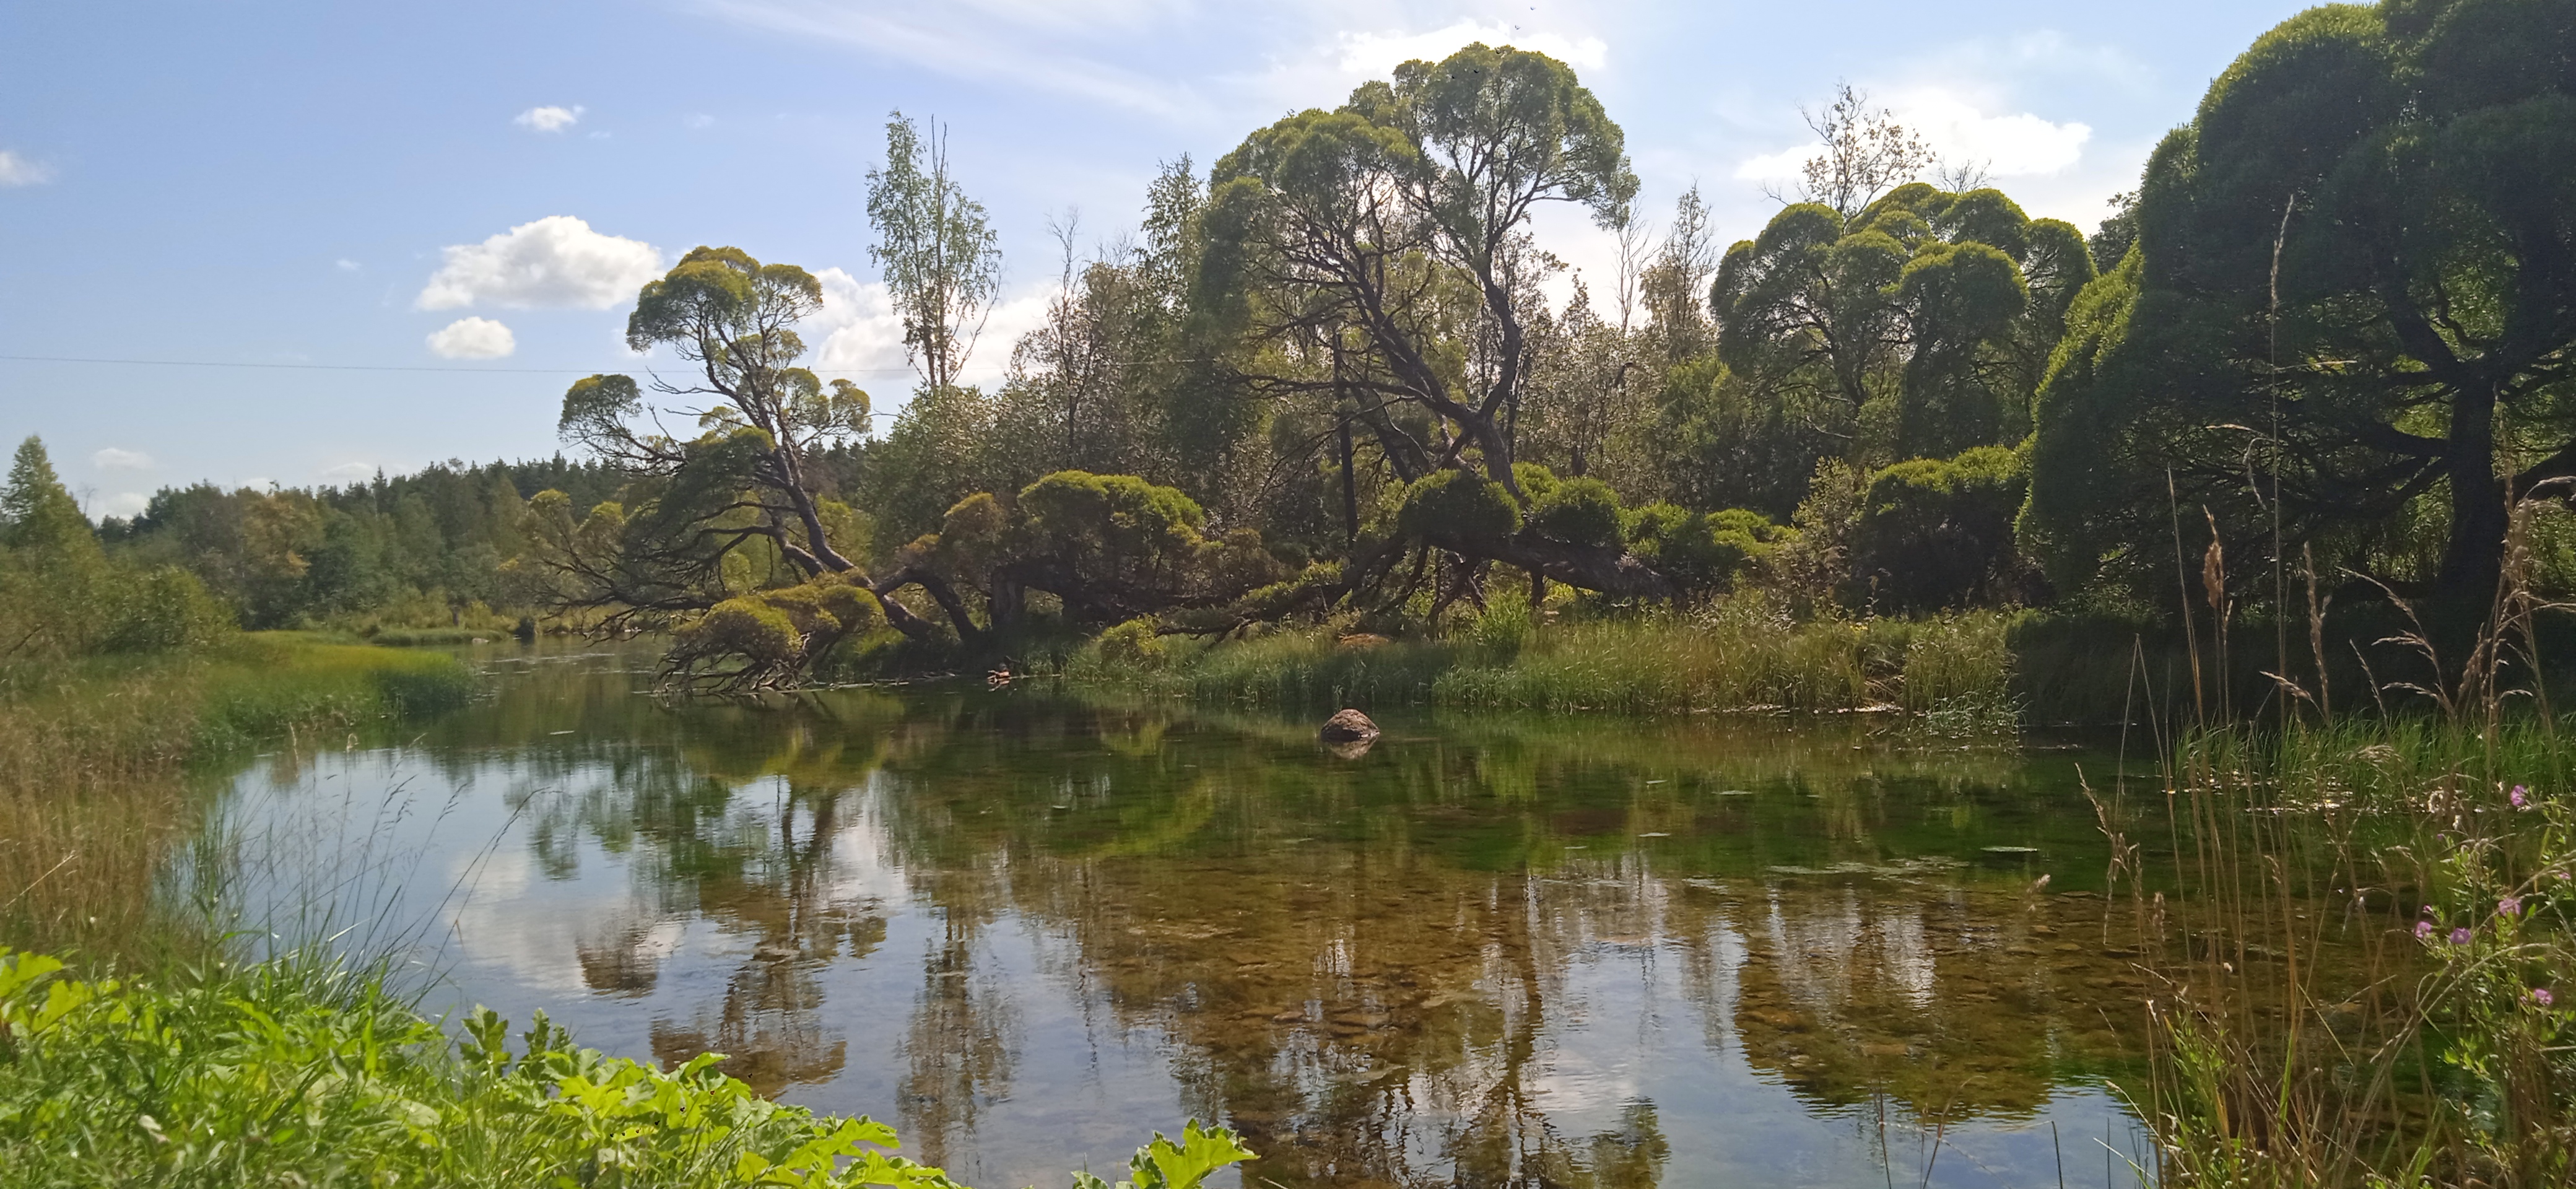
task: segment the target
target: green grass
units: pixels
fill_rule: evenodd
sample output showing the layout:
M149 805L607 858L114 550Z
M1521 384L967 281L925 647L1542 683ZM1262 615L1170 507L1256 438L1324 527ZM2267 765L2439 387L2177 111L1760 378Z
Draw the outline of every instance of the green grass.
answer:
M712 1189L733 1186L953 1186L946 1174L893 1156L894 1132L866 1118L835 1118L764 1100L702 1056L667 1071L583 1049L540 1015L513 1045L506 1022L478 1011L452 1036L387 985L382 971L296 954L254 965L214 963L150 981L76 981L51 957L0 950L0 1166L13 1189L113 1186L193 1187L450 1186L460 1189ZM1177 1144L1157 1135L1131 1165L1139 1184L1191 1189L1209 1173L1250 1156L1228 1131L1201 1132L1192 1124Z
M2009 708L2012 659L2004 644L2013 616L1982 612L1922 620L1794 621L1761 599L1747 596L1690 612L1657 611L1531 627L1524 608L1507 603L1447 638L1394 640L1338 636L1329 629L1280 632L1248 640L1168 646L1151 665L1085 652L1066 667L1076 680L1132 685L1214 701L1300 707L1429 705L1454 708L1642 713L1773 711L1834 712L1901 704L1920 711L1975 705Z
M0 944L52 951L100 965L150 964L204 944L190 923L172 919L155 898L165 855L203 825L205 772L212 763L254 747L347 737L459 704L476 691L473 673L450 655L317 642L291 635L263 634L231 638L204 652L92 658L0 670Z

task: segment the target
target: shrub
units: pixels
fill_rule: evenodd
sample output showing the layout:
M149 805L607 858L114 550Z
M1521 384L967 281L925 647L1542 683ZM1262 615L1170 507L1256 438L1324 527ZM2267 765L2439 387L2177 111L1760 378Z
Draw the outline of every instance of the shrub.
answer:
M1126 621L1112 627L1099 636L1098 647L1101 659L1107 663L1142 669L1159 668L1168 657L1169 647L1154 618L1146 617Z
M1978 447L1950 459L1915 459L1880 470L1870 481L1853 534L1851 578L1855 602L1874 599L1879 609L1893 611L1941 610L2010 601L2024 592L2026 569L2016 551L2013 529L2028 481L2023 458L2015 451L2000 447Z
M778 665L793 660L800 650L799 634L787 613L757 598L739 597L719 603L698 620L679 631L680 643L690 651L703 656L728 655L739 657L755 665Z
M1521 528L1520 510L1503 486L1465 469L1446 469L1415 482L1406 490L1397 525L1403 534L1439 542L1485 542L1505 540Z
M1593 478L1575 478L1555 482L1543 495L1533 493L1535 500L1530 518L1532 527L1545 536L1571 544L1593 546L1616 546L1622 542L1622 512L1616 495L1607 484Z
M145 652L204 648L233 629L234 615L191 573L173 565L139 572L109 599L108 619L100 649L113 652Z
M1738 585L1748 570L1770 556L1783 543L1794 538L1794 533L1751 511L1732 508L1700 516L1666 503L1646 506L1629 518L1630 549L1689 588L1724 591Z

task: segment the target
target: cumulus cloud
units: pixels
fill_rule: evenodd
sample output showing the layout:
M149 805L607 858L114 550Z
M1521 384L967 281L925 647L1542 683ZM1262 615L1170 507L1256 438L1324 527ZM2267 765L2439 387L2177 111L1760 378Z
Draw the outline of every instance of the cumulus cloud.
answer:
M327 483L342 485L363 482L373 477L380 470L376 465L362 462L351 462L325 468L318 472L319 479Z
M29 159L10 151L0 150L0 187L13 187L35 185L52 181L55 171L49 166Z
M824 289L824 309L798 328L813 349L810 365L828 379L845 378L878 395L877 410L889 411L900 402L884 399L890 391L909 391L917 378L906 357L902 321L893 308L889 291L881 282L860 280L837 266L815 272ZM992 307L958 380L967 384L995 385L1006 376L1012 351L1020 336L1043 326L1054 287L1051 282L1033 285Z
M1897 121L1918 134L1943 162L1981 165L1993 178L2054 175L2077 164L2093 131L2083 122L2053 122L2028 112L1991 115L1951 91L1924 88L1895 96L1887 104ZM1733 174L1740 179L1770 182L1795 181L1803 165L1821 153L1821 146L1808 144L1743 160Z
M500 322L480 317L466 317L426 336L431 351L444 359L489 359L507 357L515 351L515 337L508 327Z
M335 260L335 268L345 272L358 272L362 267L361 263L355 260L343 257Z
M92 466L104 470L131 470L142 471L152 469L155 461L146 453L110 447L95 452L92 457Z
M542 133L559 132L576 124L585 109L578 104L568 108L561 106L541 106L532 108L518 114L513 121L517 125Z
M103 517L112 517L130 520L138 516L149 507L149 497L139 492L122 492L100 501L97 511Z
M842 268L830 267L814 273L824 292L824 310L802 323L798 330L813 347L813 366L833 378L832 373L857 373L843 376L871 390L902 379L897 373L906 368L902 323L892 306L889 290L879 281L860 281Z
M1599 37L1570 38L1556 33L1520 31L1500 22L1486 24L1469 19L1422 33L1380 32L1339 33L1339 67L1346 72L1377 76L1387 74L1397 65L1410 60L1438 60L1467 45L1480 42L1494 47L1507 45L1553 57L1579 68L1598 69L1606 62L1607 46Z
M483 302L514 308L553 306L601 309L632 299L638 290L661 271L661 251L647 243L595 232L580 218L556 215L513 227L478 244L444 247L444 262L416 299L416 307L425 310L460 308Z

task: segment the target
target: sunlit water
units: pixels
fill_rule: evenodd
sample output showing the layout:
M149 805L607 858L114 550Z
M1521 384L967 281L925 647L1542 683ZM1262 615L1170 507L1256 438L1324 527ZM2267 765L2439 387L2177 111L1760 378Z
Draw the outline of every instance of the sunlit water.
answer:
M1856 725L1387 714L1388 737L1355 758L1316 745L1310 716L1248 717L1169 705L1104 709L1040 690L836 691L763 706L673 705L650 697L638 655L491 652L495 697L422 726L399 746L281 750L238 774L228 796L249 912L293 933L325 917L352 947L415 938L411 954L442 974L432 1006L488 1005L521 1022L540 1008L591 1046L669 1062L721 1051L730 1071L783 1100L895 1122L910 1154L983 1186L1059 1185L1074 1166L1111 1173L1148 1133L1194 1117L1235 1126L1262 1155L1243 1184L1538 1186L2128 1185L2142 1142L2101 1079L2134 1059L2143 986L2100 889L2105 853L2071 753L1887 746Z

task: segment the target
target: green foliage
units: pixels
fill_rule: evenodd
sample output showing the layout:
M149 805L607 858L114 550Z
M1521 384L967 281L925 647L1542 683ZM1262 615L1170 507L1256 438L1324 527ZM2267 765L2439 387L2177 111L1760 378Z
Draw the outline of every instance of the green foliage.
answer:
M2003 602L2018 594L2021 577L2011 528L2026 491L2027 473L2019 453L1999 447L1979 447L1947 460L1918 459L1888 467L1872 477L1854 531L1852 565L1855 600L1869 600L1887 610L1924 611Z
M1969 447L2014 442L2028 429L2031 401L2058 340L2066 306L2095 273L2081 234L2061 221L2030 219L2006 197L1991 189L1952 194L1920 182L1897 186L1852 218L1814 202L1784 209L1756 239L1735 244L1721 264L1709 299L1720 323L1719 359L1772 410L1750 420L1801 423L1826 432L1806 457L1774 460L1792 476L1805 474L1833 438L1861 437L1864 451L1883 457L1947 455Z
M1145 670L1160 668L1169 657L1169 649L1156 621L1150 618L1138 618L1120 623L1103 632L1096 643L1100 659L1107 664Z
M1134 1179L1117 1183L1117 1189L1196 1189L1209 1175L1256 1156L1241 1144L1235 1133L1221 1127L1202 1130L1194 1118L1185 1122L1181 1140L1176 1143L1157 1132L1150 1143L1136 1151L1129 1164ZM1107 1183L1088 1173L1076 1173L1075 1189L1111 1189Z
M507 1023L486 1009L466 1017L456 1043L387 989L382 977L287 959L251 966L222 965L168 984L67 979L57 959L0 949L0 1153L13 1185L38 1187L144 1183L177 1186L330 1184L705 1189L733 1186L955 1188L945 1173L889 1154L896 1134L866 1117L834 1118L767 1101L714 1068L721 1056L705 1053L667 1070L578 1047L540 1013L513 1047ZM1134 1160L1137 1189L1192 1189L1212 1172L1252 1157L1231 1132L1189 1124L1177 1143L1158 1136Z
M1629 518L1626 531L1629 550L1693 589L1729 591L1795 536L1794 531L1775 524L1756 511L1729 509L1699 515L1670 504L1655 504L1636 510Z
M2501 565L2507 498L2576 467L2576 406L2566 400L2564 363L2576 339L2576 145L2576 98L2568 94L2568 18L2562 4L2429 0L2378 7L2313 8L2268 31L2211 85L2194 119L2154 153L2136 201L2136 271L2090 304L2087 347L2056 361L2026 524L2058 574L2101 578L2155 597L2172 584L2136 581L2159 546L2169 552L2171 508L2211 507L2231 555L2252 560L2274 531L2315 551L2319 566L2424 574L2481 607ZM2403 529L2431 516L2443 526L2428 545Z
M1617 496L1607 484L1594 478L1573 478L1555 482L1542 494L1535 492L1529 525L1544 536L1572 544L1602 547L1621 545L1623 513Z
M1405 491L1397 519L1397 530L1407 537L1464 544L1501 541L1521 529L1521 509L1502 485L1463 469L1445 469L1417 481Z

